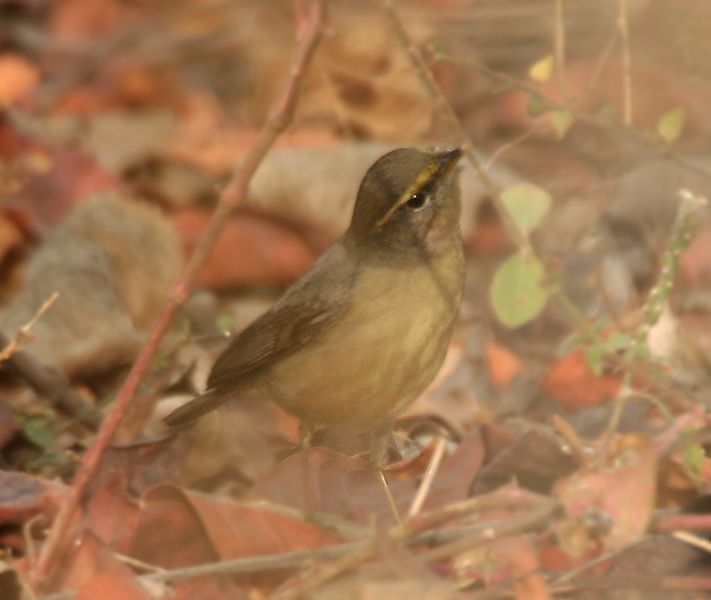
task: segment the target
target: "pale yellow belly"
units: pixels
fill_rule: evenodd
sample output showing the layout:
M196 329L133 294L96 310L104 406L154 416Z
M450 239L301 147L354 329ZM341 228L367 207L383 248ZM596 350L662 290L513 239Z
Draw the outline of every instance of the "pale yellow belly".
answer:
M433 379L443 360L461 296L461 281L456 273L450 274L449 283L443 287L441 278L431 282L431 272L426 269L404 272L388 272L387 277L375 277L359 283L354 295L359 299L325 337L274 365L267 378L267 386L276 399L288 410L314 425L339 426L362 430L392 421L410 405Z

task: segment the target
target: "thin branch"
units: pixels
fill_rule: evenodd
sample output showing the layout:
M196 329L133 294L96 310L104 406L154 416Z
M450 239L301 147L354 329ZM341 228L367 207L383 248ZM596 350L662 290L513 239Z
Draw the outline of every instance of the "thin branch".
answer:
M234 208L239 204L245 195L249 182L260 163L278 136L291 123L296 106L302 80L319 41L325 14L326 0L313 0L309 25L305 31L281 95L277 100L258 138L220 196L220 201L206 229L191 256L181 277L172 288L162 312L155 322L147 340L136 359L92 445L86 452L69 492L61 505L38 561L32 571L32 581L35 587L50 588L50 575L54 573L62 555L70 546L71 538L69 531L73 515L92 480L98 471L101 461L122 418L133 399L140 383L149 368L159 343L193 286L201 269Z
M384 10L391 23L393 31L403 48L407 53L413 66L425 87L432 97L441 113L445 116L464 144L465 153L487 191L498 213L509 238L519 247L532 253L529 241L505 208L499 197L500 191L498 187L486 170L476 153L474 144L451 105L440 89L418 48L410 38L403 24L394 8L391 0L383 0L383 6Z
M41 362L28 351L15 349L7 362L26 382L38 395L48 399L55 406L93 430L97 429L100 423L100 419L96 409L75 391L66 375L55 367ZM0 333L0 344L6 345L10 342Z
M552 504L551 511L557 509L559 503L513 486L508 486L489 493L450 504L430 512L408 518L403 524L392 527L382 535L394 542L405 543L419 538L419 534L428 529L436 527L452 520L478 512L494 509L509 509L537 507L543 504ZM273 596L274 600L295 600L300 597L307 597L311 592L335 578L361 564L373 556L377 547L377 540L373 539L325 567L321 565L306 571ZM485 535L492 528L500 526L498 522L477 527L471 535Z
M445 453L447 445L447 440L442 437L438 437L434 451L421 483L417 490L416 494L408 511L408 517L411 517L419 513L428 494Z
M3 348L0 352L0 362L9 360L15 352L19 350L20 346L31 338L31 330L38 320L43 317L59 297L59 293L55 291L50 296L39 308L29 322L19 328L13 338L5 343Z
M672 537L706 552L706 553L711 554L711 542L703 537L681 530L672 532Z
M631 66L629 40L628 11L628 7L627 0L618 0L618 25L621 43L623 64L623 90L624 122L627 127L631 127L632 123L632 97L631 74Z
M441 546L428 552L424 556L428 562L442 560L476 547L483 545L497 539L528 532L538 527L549 519L559 508L558 501L547 499L538 502L536 506L519 515L508 518L483 530Z
M633 144L639 149L648 152L657 157L671 162L691 173L695 174L711 182L711 172L686 159L671 151L667 144L660 144L644 133L594 113L581 112L544 94L534 85L503 72L497 71L474 59L469 58L465 59L448 55L439 55L440 60L473 68L485 75L500 82L509 88L528 93L547 110L566 110L570 112L576 121L592 126L603 131L611 136Z
M556 80L561 92L567 103L571 102L570 101L565 75L566 53L565 22L564 17L563 0L555 0L554 43L555 71Z
M650 527L650 531L661 533L670 532L678 530L699 531L711 532L711 514L696 514L692 513L688 514L668 513L664 512L659 514L654 514Z
M232 559L173 569L161 570L139 576L140 580L146 582L175 582L200 577L219 575L232 575L297 569L316 562L334 560L355 552L373 543L372 537L368 539L325 547ZM495 521L478 523L457 527L447 526L443 528L423 531L404 540L403 543L413 546L433 545L447 543L460 538L482 532L499 523ZM39 600L70 600L77 594L73 589L43 597ZM479 504L480 508L490 503ZM501 490L494 493L500 496ZM522 498L522 502L530 501Z

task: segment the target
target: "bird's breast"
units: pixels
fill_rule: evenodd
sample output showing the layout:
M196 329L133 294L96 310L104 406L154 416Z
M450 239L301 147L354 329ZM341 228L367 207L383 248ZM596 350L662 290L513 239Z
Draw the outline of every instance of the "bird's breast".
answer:
M365 270L357 280L349 306L345 312L323 336L277 363L271 368L266 381L269 392L287 409L311 424L341 426L361 430L391 421L408 407L433 379L444 358L462 297L463 267L461 256L405 268L372 267Z

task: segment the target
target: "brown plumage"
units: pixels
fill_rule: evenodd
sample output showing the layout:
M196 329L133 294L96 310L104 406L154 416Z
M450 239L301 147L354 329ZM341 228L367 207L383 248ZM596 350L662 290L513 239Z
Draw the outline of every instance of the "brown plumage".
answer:
M257 387L304 421L307 430L326 425L358 431L382 432L410 405L432 380L444 358L461 300L464 274L463 252L459 227L459 192L452 170L461 155L460 148L444 152L406 148L393 151L380 158L366 173L360 188L350 228L271 309L238 335L215 363L204 394L169 414L166 423L181 427L246 390Z

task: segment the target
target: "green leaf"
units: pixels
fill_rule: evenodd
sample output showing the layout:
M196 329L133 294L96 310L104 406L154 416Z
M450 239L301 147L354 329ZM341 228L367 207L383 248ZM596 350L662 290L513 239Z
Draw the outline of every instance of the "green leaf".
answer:
M685 122L686 112L684 108L678 107L669 111L662 115L657 124L657 132L664 141L668 143L672 143L678 139L682 131Z
M633 337L626 333L614 332L605 341L606 352L611 353L628 348L633 343Z
M601 344L593 344L586 350L585 357L586 363L591 372L598 377L603 374L604 361L606 354L604 346Z
M527 116L532 118L536 118L546 113L549 109L547 105L537 96L534 94L529 94L527 102L526 111Z
M44 416L34 416L26 419L22 425L22 429L25 436L29 441L42 448L51 448L54 442L54 431L51 422Z
M218 315L215 320L215 324L219 330L225 332L229 332L233 324L233 320L232 316L226 313L221 313L223 314Z
M571 112L564 109L552 111L550 114L551 123L558 139L562 139L566 134L572 125L573 123L573 116Z
M446 60L446 55L444 45L441 40L437 39L433 39L429 45L429 49L433 59L437 61Z
M528 76L535 81L542 83L549 81L552 76L555 64L554 58L552 54L548 54L529 67Z
M701 472L705 455L705 451L703 447L700 443L695 443L686 447L683 452L683 459L684 463L694 474L699 475Z
M552 203L552 198L546 191L531 183L525 182L508 187L503 190L500 197L508 212L521 230L526 235L539 224L549 210Z
M538 315L546 305L548 294L543 285L545 270L536 257L519 252L508 259L500 266L495 275L490 290L490 299L497 316L502 323L509 327L517 327L530 321Z
M179 325L181 336L183 340L189 339L192 335L192 325L191 321L189 317L184 314L179 321Z

